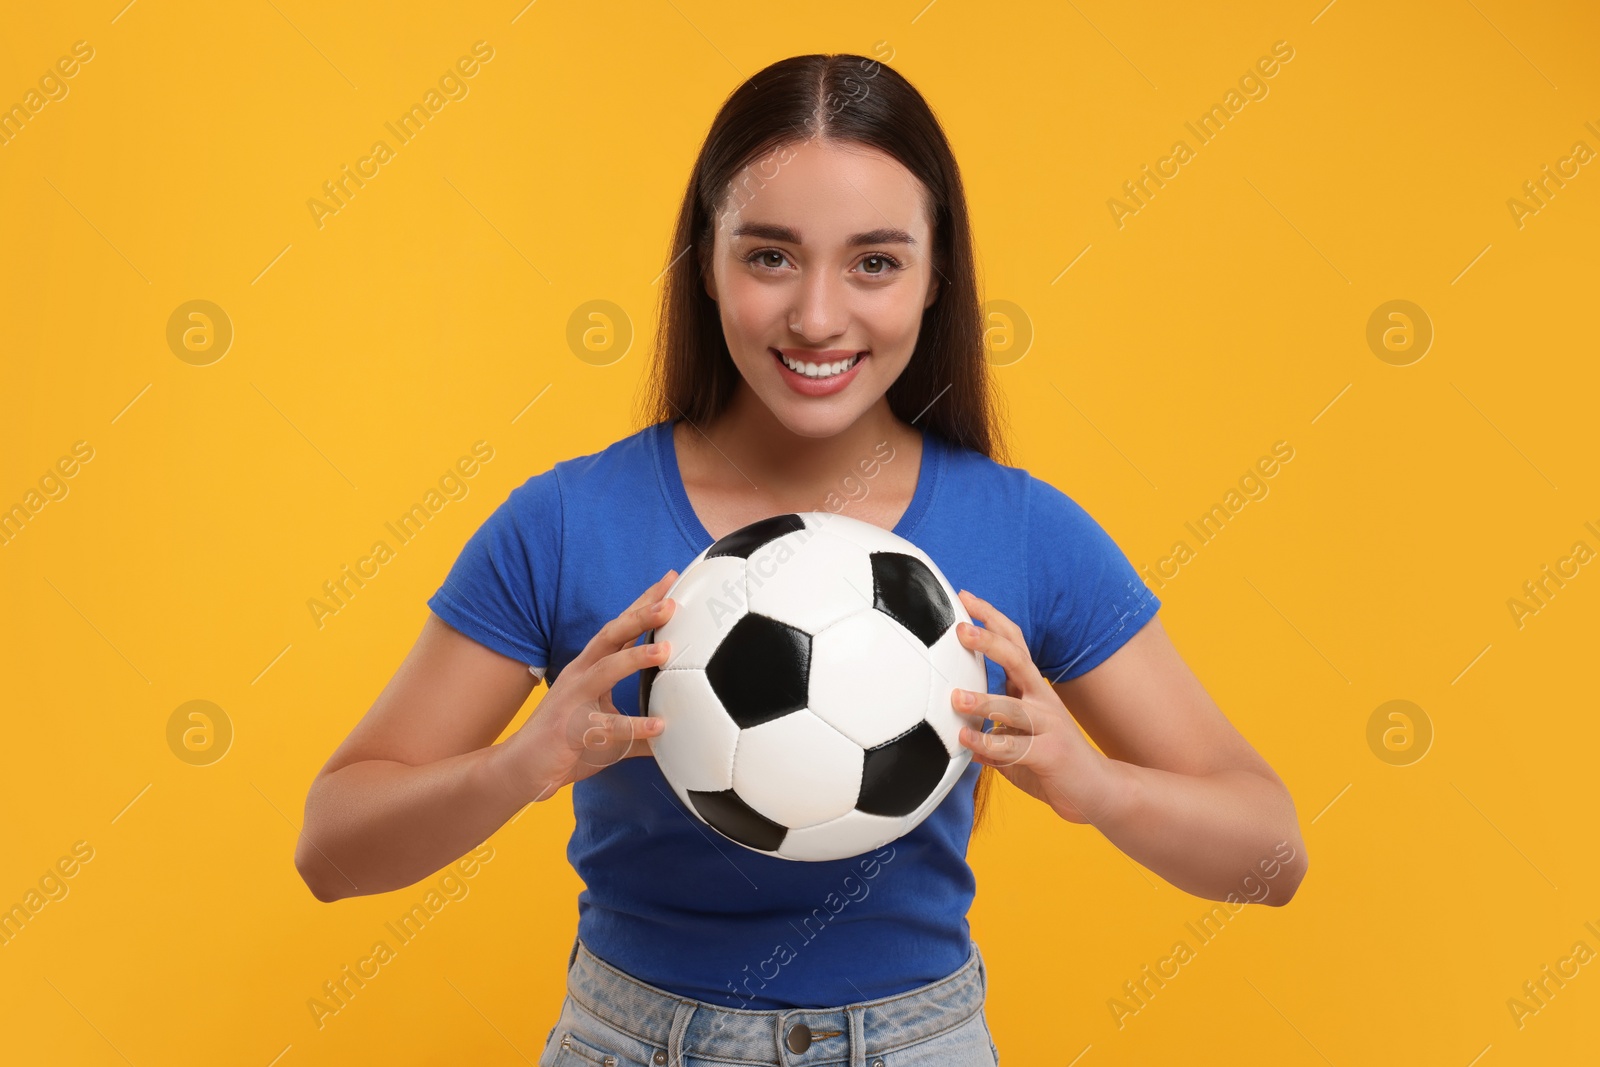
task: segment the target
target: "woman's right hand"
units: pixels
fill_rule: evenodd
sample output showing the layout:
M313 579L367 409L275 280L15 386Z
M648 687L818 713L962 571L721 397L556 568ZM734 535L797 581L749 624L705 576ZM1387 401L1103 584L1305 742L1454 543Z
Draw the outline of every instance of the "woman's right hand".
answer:
M678 574L671 569L592 638L582 652L565 667L529 719L511 737L497 747L504 782L521 802L537 802L550 798L566 784L582 780L621 759L652 755L648 739L659 736L666 725L662 719L620 713L611 699L611 689L630 674L665 662L671 650L661 641L658 648L634 644L642 633L665 625L677 605L663 594Z

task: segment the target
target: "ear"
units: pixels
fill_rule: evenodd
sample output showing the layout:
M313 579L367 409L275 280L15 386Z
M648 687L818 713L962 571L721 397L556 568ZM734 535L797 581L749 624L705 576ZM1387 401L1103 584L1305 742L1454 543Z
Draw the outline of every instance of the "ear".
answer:
M931 276L928 291L924 305L925 309L930 306L935 300L939 290L940 277L935 271Z
M707 268L702 271L702 277L705 290L713 302L717 302L718 300L716 289L714 270Z

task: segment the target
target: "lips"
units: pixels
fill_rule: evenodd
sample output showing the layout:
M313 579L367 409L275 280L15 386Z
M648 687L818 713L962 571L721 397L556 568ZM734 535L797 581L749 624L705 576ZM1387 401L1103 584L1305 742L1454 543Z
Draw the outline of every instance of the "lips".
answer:
M779 377L793 393L810 398L830 396L846 389L859 373L869 353L850 350L780 350L770 349L778 368ZM854 362L844 370L825 376L811 375L793 370L781 357L785 354L807 364L822 365L841 362L855 356Z
M772 349L775 357L786 357L790 361L804 365L816 367L831 367L849 360L851 365L833 373L845 373L861 360L867 353L863 351L843 349L834 350ZM804 373L799 370L794 373Z

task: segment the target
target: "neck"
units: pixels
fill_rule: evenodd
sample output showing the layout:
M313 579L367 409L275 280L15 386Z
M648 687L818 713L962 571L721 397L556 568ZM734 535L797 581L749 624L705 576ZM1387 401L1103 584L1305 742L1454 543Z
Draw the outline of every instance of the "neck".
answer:
M846 429L827 437L806 437L786 428L743 382L728 406L712 423L689 433L700 447L711 454L711 467L724 469L729 478L747 486L751 481L763 494L776 499L808 499L836 488L842 478L858 474L861 462L872 457L880 442L888 441L897 451L920 451L921 432L895 416L884 396Z

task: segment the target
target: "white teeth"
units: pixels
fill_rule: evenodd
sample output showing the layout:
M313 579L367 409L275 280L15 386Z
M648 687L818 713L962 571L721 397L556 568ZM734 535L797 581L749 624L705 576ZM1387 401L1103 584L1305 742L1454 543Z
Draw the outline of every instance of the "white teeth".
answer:
M851 368L857 360L856 356L834 363L824 364L809 364L791 359L779 352L780 357L789 368L797 373L813 378L827 378L843 372Z

